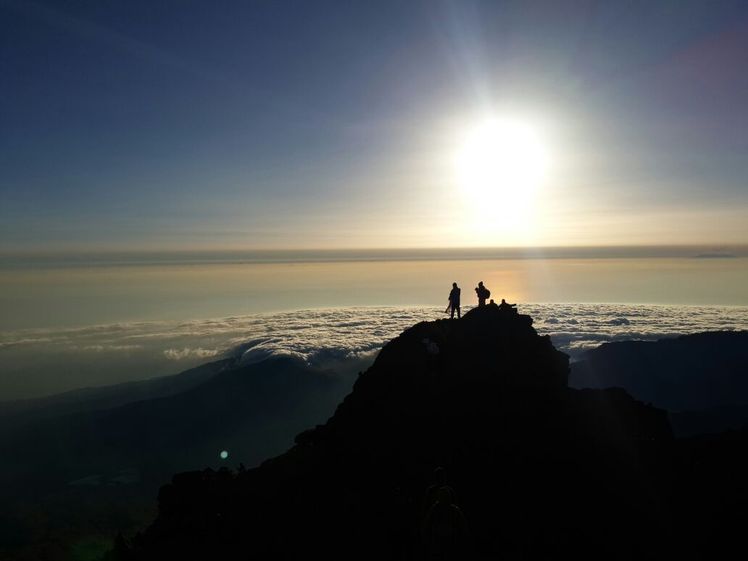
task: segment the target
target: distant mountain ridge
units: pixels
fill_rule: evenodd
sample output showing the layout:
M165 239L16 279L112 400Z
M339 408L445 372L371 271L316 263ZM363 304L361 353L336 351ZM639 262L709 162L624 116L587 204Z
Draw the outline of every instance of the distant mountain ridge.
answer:
M298 431L325 420L352 385L348 378L310 367L294 358L273 358L249 366L221 360L187 372L183 378L177 376L125 386L123 395L118 395L119 386L94 391L92 400L54 400L55 416L29 409L15 417L9 414L0 430L0 551L0 558L36 559L50 554L54 558L69 558L68 547L82 536L112 534L125 528L138 528L152 518L150 513L158 486L177 470L223 464L252 466L289 447ZM43 518L28 515L35 512L44 512Z
M201 466L217 460L219 452L225 448L250 465L277 451L310 421L323 419L347 388L342 381L329 373L312 369L299 360L278 358L251 365L228 368L225 362L211 363L200 375L208 376L207 380L179 393L131 402L105 409L89 409L31 423L0 440L0 451L7 458L0 470L0 477L33 480L37 470L48 471L53 465L56 477L71 480L119 466L152 467L163 473L187 465Z
M201 384L220 372L236 365L239 359L233 357L207 363L184 371L177 374L98 387L81 388L46 397L0 402L0 419L15 425L25 421L113 408L132 402L165 397L183 392Z
M570 380L573 386L595 388L622 387L638 399L671 411L671 419L678 434L686 435L740 428L748 424L748 331L723 331L700 333L659 340L655 342L633 341L607 343L585 353L583 360L573 364Z

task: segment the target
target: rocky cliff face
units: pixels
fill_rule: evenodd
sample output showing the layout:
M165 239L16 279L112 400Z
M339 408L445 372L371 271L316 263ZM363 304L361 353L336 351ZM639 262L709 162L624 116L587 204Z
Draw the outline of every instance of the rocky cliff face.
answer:
M298 434L294 448L248 472L209 471L179 474L159 492L159 516L153 525L118 554L141 559L196 557L230 559L263 558L388 559L496 557L541 558L572 556L597 559L648 556L670 547L673 438L665 412L637 402L622 390L575 390L567 388L568 358L534 330L531 318L489 306L470 311L461 319L418 323L383 348L373 366L360 375L353 389L327 423ZM434 471L438 466L440 482L434 488Z

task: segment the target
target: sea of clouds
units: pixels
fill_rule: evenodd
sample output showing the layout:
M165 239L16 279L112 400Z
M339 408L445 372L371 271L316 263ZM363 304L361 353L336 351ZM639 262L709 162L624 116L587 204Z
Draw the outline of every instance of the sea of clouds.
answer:
M444 318L443 309L418 307L360 307L337 309L325 309L173 322L136 322L61 329L28 329L0 332L0 401L45 395L83 387L105 385L175 373L208 361L228 356L240 356L243 362L250 363L281 355L299 357L316 366L331 367L354 360L362 364L373 359L382 345L416 322ZM577 360L583 352L604 342L624 340L650 340L703 331L748 329L748 307L735 307L593 304L522 304L519 312L531 315L538 333L550 335L555 346Z

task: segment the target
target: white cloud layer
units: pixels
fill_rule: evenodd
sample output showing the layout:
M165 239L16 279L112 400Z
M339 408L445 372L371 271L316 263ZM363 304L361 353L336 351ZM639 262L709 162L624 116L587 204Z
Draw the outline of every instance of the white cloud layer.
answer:
M440 308L423 308L362 307L357 308L304 310L292 312L176 322L143 322L102 325L71 329L32 329L0 332L0 400L43 395L86 386L104 385L174 373L215 358L239 354L243 362L250 363L281 355L300 357L312 364L330 367L354 360L361 365L373 358L382 345L416 322L444 317ZM646 305L578 304L525 304L519 310L533 317L537 331L551 336L555 346L577 358L582 351L608 341L636 339L647 340L687 333L714 330L748 329L748 307L698 307Z
M175 349L171 348L163 351L165 357L174 360L182 360L186 358L208 358L213 357L219 354L218 349L214 349L192 348L186 347L182 349Z

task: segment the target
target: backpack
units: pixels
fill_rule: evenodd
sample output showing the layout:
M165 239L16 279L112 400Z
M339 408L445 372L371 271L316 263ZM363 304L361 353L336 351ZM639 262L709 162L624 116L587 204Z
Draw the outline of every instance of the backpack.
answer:
M487 300L490 296L491 295L490 290L484 287L484 292L483 292L485 300L486 298Z

